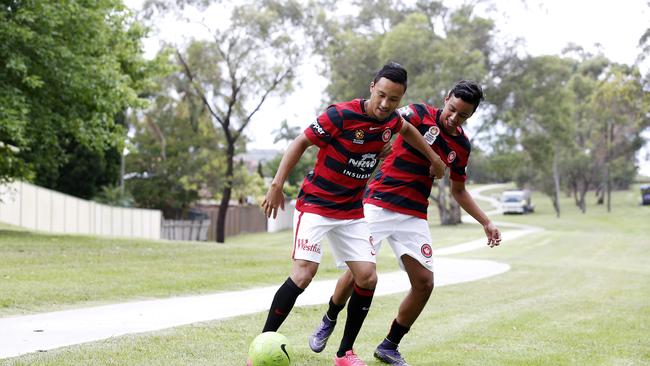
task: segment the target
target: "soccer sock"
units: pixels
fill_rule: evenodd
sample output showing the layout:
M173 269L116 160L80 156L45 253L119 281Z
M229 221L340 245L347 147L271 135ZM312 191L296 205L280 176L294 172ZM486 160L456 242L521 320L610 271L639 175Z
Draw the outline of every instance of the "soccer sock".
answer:
M329 307L327 311L326 315L331 322L335 322L337 319L338 315L342 310L345 306L345 303L344 303L340 305L334 304L332 297L331 297L329 301Z
M300 288L294 283L290 277L289 277L281 286L276 293L272 302L263 331L263 332L272 331L277 331L288 315L293 307L297 298L304 290Z
M339 349L337 353L337 357L343 357L346 351L352 350L354 343L369 310L374 294L374 289L364 289L354 284L354 289L349 301L347 309L347 317L343 335Z
M390 330L386 338L389 343L385 342L384 343L385 346L388 346L388 348L397 348L397 346L401 341L403 337L410 329L410 328L403 326L398 323L396 319L394 319L391 326Z

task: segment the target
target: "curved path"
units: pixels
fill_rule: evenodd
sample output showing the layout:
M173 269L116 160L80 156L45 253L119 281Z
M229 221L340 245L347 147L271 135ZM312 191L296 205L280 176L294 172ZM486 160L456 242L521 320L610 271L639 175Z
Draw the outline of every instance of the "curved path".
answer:
M82 343L95 341L127 334L152 331L199 322L215 320L267 310L278 286L270 286L239 291L217 293L209 295L178 297L163 299L132 302L23 316L0 318L0 359ZM482 279L506 272L510 269L510 265L493 261L444 258L440 256L467 252L486 247L486 239L482 239L434 250L435 260L436 287ZM326 304L336 284L336 280L313 281L298 299L296 306ZM375 295L379 296L403 292L410 288L407 275L401 271L381 274ZM503 234L504 243L543 229L536 227L503 223L497 223L502 228L516 228ZM494 188L500 185L488 185L472 191L473 197L491 201L494 207L498 207L498 202L492 198L480 196L482 191ZM472 221L471 217L463 215L463 221ZM500 211L496 210L487 214L492 215Z

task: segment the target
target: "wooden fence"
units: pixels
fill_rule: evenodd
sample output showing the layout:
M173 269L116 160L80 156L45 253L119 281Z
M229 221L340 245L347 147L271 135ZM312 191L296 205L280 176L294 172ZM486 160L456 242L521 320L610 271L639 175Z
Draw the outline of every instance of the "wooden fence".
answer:
M225 227L225 236L228 237L244 233L267 232L267 220L258 205L243 205L241 206L230 206L227 211ZM208 231L208 241L212 241L216 240L217 217L219 208L215 206L204 206L200 209L209 215L210 223L210 227Z
M210 224L210 220L163 220L161 231L161 238L169 240L202 241L206 241L208 238L208 231Z

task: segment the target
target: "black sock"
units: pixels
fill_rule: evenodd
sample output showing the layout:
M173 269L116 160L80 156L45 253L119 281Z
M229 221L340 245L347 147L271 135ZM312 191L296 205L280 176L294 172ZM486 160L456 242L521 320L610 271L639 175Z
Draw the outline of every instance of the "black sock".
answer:
M354 343L369 310L374 294L374 289L363 289L354 284L354 289L349 301L347 309L347 317L344 331L339 350L338 349L337 356L342 357L346 351L352 350Z
M396 319L394 319L391 326L388 336L386 338L387 340L395 345L396 348L401 341L401 340L406 333L410 330L410 328L403 326L398 323Z
M334 304L333 301L332 296L329 301L329 307L327 311L326 315L330 321L335 322L338 316L338 315L342 310L345 306L345 303L344 303L340 305Z
M300 288L289 277L281 286L276 293L272 302L263 331L263 332L272 331L277 331L292 309L298 296L305 290Z

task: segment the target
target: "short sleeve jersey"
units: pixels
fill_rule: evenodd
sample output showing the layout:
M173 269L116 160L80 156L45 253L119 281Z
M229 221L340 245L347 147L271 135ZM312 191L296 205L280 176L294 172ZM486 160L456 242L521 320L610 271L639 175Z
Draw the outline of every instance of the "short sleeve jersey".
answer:
M313 213L336 219L354 219L363 218L363 191L377 164L379 154L392 136L400 131L403 123L395 111L383 122L368 116L365 111L363 98L354 100L329 106L304 132L307 138L320 148L314 169L304 179L297 201L296 207L299 211Z
M434 181L428 175L430 163L427 158L399 136L393 144L393 149L369 184L364 196L364 202L405 214L427 219L428 198ZM471 149L471 145L468 138L459 126L458 135L449 135L439 121L442 110L425 104L411 104L400 109L399 113L419 131L434 150L450 169L450 179L463 182L466 180L466 169Z

